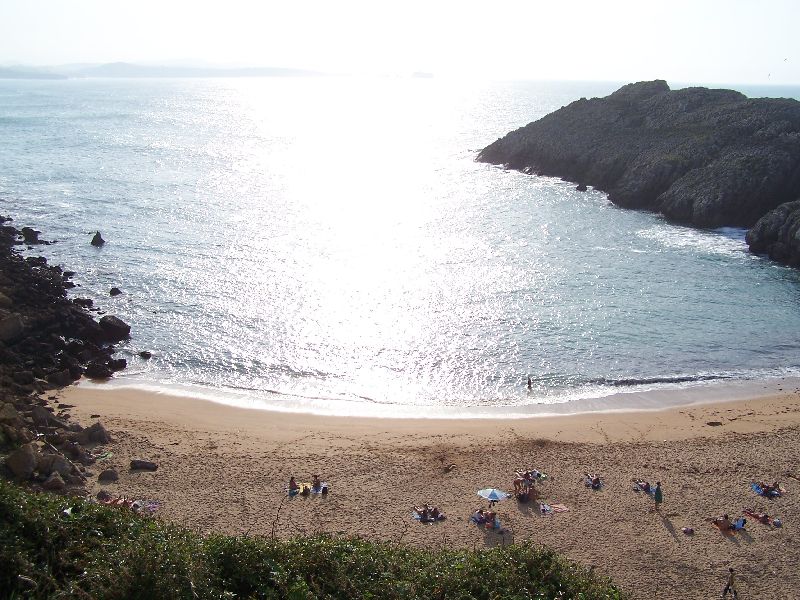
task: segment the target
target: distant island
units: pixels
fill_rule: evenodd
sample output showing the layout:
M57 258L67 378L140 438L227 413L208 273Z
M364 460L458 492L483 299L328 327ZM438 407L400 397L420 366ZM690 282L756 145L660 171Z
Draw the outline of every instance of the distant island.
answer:
M793 235L800 227L800 200L800 102L792 99L750 99L737 91L696 87L672 91L664 80L628 84L605 98L581 99L504 136L482 150L476 160L530 173L560 177L578 184L579 190L588 185L608 193L610 201L622 207L657 211L673 221L708 228L728 226L750 228L747 238L751 250L792 266L800 266L800 240Z

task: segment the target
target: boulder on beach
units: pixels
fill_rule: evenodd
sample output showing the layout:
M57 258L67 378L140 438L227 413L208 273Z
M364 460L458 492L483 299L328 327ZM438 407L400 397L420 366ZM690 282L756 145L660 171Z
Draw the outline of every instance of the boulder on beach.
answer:
M0 423L18 424L20 421L20 417L19 413L14 406L10 403L2 403L0 406Z
M18 479L25 480L30 478L36 469L38 460L38 451L33 443L28 443L15 450L6 457L5 464Z
M65 481L58 472L54 472L43 482L42 487L46 490L52 491L56 491L63 490L66 486Z
M150 461L139 459L133 459L130 463L131 470L141 470L154 471L158 469L157 463Z
M112 377L113 373L104 360L97 360L89 363L86 367L84 374L87 377L91 379L107 379Z
M23 320L19 314L12 314L0 319L0 342L7 343L13 342L21 338L25 328Z
M92 425L79 431L73 432L68 435L70 440L79 444L89 444L94 443L105 444L111 441L110 437L104 426L101 423L97 422Z
M58 454L41 454L38 459L36 470L43 475L49 475L53 473L58 473L64 477L70 476L73 472L73 465L65 458Z
M98 476L98 481L103 483L114 482L118 481L119 477L118 472L114 469L104 469Z

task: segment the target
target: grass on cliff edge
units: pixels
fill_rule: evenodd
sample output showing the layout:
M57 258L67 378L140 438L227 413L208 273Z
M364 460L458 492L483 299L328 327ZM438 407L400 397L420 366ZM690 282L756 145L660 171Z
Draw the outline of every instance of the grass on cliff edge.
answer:
M512 545L481 550L420 550L397 545L366 542L359 539L322 536L299 538L286 541L261 537L202 536L186 529L124 510L57 495L31 493L5 481L0 481L0 598L161 598L165 599L312 598L454 598L621 599L627 597L609 582L541 547L530 545Z

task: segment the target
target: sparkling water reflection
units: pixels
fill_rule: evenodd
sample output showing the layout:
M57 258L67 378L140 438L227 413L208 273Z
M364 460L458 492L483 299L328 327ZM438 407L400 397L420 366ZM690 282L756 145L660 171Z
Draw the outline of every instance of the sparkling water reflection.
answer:
M570 183L511 172L473 162L476 151L497 137L579 97L607 94L616 84L499 83L479 86L430 80L258 79L246 80L0 82L0 121L5 141L0 151L0 192L6 212L60 241L43 252L77 272L75 296L88 296L133 324L134 338L121 350L132 364L123 381L183 386L244 401L333 411L344 402L427 407L512 406L565 400L615 391L722 378L764 377L798 369L798 274L747 254L741 230L702 231L673 226L650 214L618 210L599 192L578 193ZM99 228L109 243L99 252L87 240ZM106 291L115 284L126 294L110 300ZM141 348L154 351L153 361L138 360ZM535 390L525 389L530 374Z

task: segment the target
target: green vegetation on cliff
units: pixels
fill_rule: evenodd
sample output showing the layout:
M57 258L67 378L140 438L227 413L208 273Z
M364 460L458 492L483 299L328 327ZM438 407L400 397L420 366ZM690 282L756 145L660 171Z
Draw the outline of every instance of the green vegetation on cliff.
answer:
M319 536L285 541L258 537L206 536L122 509L103 506L72 498L45 494L34 494L0 480L0 598L184 598L188 599L209 598L520 598L620 599L626 597L613 584L539 546L513 545L483 550L420 550L392 544L377 544L357 539Z

